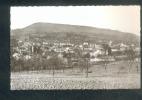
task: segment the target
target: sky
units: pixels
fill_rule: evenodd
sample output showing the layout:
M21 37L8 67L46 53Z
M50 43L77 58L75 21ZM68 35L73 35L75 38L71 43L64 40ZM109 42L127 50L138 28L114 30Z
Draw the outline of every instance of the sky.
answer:
M117 30L119 31L133 33L137 35L140 35L140 6L30 6L26 7L22 6L23 7L18 6L20 7L11 7L11 29L23 28L34 23L39 22L56 23L65 24L78 25L91 26L99 28L103 28Z

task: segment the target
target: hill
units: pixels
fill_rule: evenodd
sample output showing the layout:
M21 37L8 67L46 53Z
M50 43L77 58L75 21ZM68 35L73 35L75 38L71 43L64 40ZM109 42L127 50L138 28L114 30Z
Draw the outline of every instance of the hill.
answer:
M128 43L132 43L136 44L140 42L140 37L134 34L130 33L121 32L116 30L104 29L92 27L86 26L73 25L49 23L45 23L37 22L39 23L35 23L24 28L20 29L11 30L11 36L15 37L19 39L24 39L28 37L32 37L30 38L33 39L36 37L43 39L50 40L65 40L69 39L73 41L89 41L94 42L103 41L107 41L112 40L112 41L117 43L120 42Z

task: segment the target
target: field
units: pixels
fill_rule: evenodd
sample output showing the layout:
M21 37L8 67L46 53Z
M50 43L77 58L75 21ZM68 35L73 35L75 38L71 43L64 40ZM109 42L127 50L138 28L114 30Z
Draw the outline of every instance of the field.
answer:
M105 70L104 65L93 65L90 69L89 67L88 76L87 78L86 75L85 71L81 72L80 69L77 68L73 69L67 69L63 71L64 70L56 70L54 76L53 76L52 72L48 70L32 71L15 72L11 72L11 90L34 90L49 89L47 90L56 89L139 89L140 87L140 62L135 62L131 67L129 66L127 61L121 61L117 62L114 62L107 65L106 69Z

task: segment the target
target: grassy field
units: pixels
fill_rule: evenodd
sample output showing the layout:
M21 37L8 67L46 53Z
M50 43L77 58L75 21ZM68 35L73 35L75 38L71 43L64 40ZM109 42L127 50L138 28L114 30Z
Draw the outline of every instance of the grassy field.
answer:
M51 89L139 89L140 87L140 63L138 62L134 63L131 67L129 66L127 61L119 61L121 62L116 62L108 64L105 70L104 65L94 65L90 68L89 69L88 77L86 79L86 75L85 71L81 72L80 69L76 68L72 69L67 69L63 71L64 70L56 70L54 75L54 77L52 72L48 70L34 71L16 72L12 72L11 75L11 90L32 90Z

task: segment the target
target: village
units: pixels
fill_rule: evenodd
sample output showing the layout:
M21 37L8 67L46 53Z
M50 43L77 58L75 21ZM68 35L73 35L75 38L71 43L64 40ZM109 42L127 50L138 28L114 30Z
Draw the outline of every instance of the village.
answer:
M104 66L108 63L123 60L130 60L132 59L137 60L140 56L140 48L135 46L134 44L128 45L127 45L123 43L113 44L112 40L107 42L103 41L102 43L102 41L98 44L93 43L85 42L79 44L75 44L68 42L53 41L51 42L46 41L42 42L41 41L35 42L34 40L34 42L27 40L24 41L20 40L14 40L16 41L12 43L11 50L11 55L12 63L11 61L12 66L12 68L11 66L12 71L35 70L39 70L52 69L52 71L54 66L54 70L55 69L74 68L81 67L81 69L88 69L91 65L98 64L105 64ZM82 64L86 62L88 64L86 65L87 64L82 65ZM28 64L27 66L27 61L29 62Z

